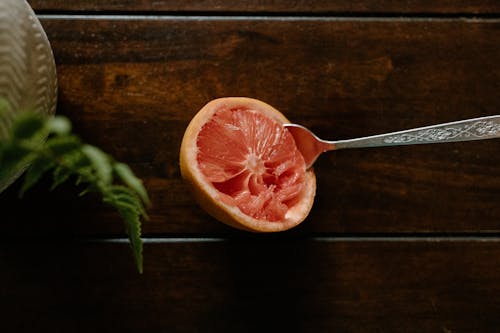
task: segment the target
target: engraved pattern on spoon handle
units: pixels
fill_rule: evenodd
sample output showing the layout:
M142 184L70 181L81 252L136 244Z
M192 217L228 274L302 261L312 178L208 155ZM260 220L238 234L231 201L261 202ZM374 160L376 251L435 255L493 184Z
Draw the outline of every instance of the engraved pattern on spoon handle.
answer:
M496 138L500 138L500 115L477 118L441 124L413 129L372 136L355 139L335 141L336 149L349 148L372 147L419 144L438 143L478 140Z

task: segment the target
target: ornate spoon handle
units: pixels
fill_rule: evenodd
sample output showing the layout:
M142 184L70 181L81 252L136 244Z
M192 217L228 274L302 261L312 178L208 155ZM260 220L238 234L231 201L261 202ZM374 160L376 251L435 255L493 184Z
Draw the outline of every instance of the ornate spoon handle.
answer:
M496 115L441 124L406 130L384 134L353 139L334 141L328 142L336 147L334 149L351 148L372 147L405 145L453 142L479 140L496 138L500 138L500 115Z

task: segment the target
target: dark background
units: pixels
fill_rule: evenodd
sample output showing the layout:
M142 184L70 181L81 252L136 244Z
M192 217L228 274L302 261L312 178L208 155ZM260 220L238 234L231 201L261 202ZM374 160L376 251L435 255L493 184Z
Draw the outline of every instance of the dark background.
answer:
M287 233L258 235L237 231L219 223L197 207L179 173L178 156L181 139L188 122L205 103L220 96L246 96L261 99L282 111L291 120L309 127L326 139L344 139L499 113L500 5L498 1L280 1L260 1L44 0L30 0L53 46L59 81L58 113L70 117L79 136L127 163L144 180L153 200L149 221L143 225L145 248L144 275L137 274L120 218L94 196L78 198L78 190L68 184L48 193L49 178L18 200L19 181L0 195L2 239L0 246L0 315L2 332L249 332L273 330L302 332L497 332L500 320L500 140L448 144L337 151L321 157L315 167L318 183L316 202L306 222Z

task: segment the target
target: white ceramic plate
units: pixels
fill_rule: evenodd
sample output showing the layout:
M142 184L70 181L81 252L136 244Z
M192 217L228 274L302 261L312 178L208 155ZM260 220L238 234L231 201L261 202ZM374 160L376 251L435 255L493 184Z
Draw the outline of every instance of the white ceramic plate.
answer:
M7 113L0 115L0 140L5 138L17 113L27 111L51 114L55 113L57 94L57 82L56 69L52 50L46 35L40 23L29 4L24 0L0 0L0 96L8 101ZM15 180L22 172L24 168L20 168L4 179L0 179L0 192Z

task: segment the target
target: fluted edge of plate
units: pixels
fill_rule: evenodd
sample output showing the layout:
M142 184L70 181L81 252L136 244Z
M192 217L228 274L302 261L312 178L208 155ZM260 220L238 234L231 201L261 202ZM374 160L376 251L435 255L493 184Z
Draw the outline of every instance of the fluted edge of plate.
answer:
M44 30L31 7L25 0L1 0L0 5L0 96L7 101L7 109L0 117L0 140L6 138L13 121L20 112L35 112L48 115L54 114L57 102L57 78L55 62L51 46ZM24 171L26 165L8 175L5 179L0 179L0 192L13 182Z

